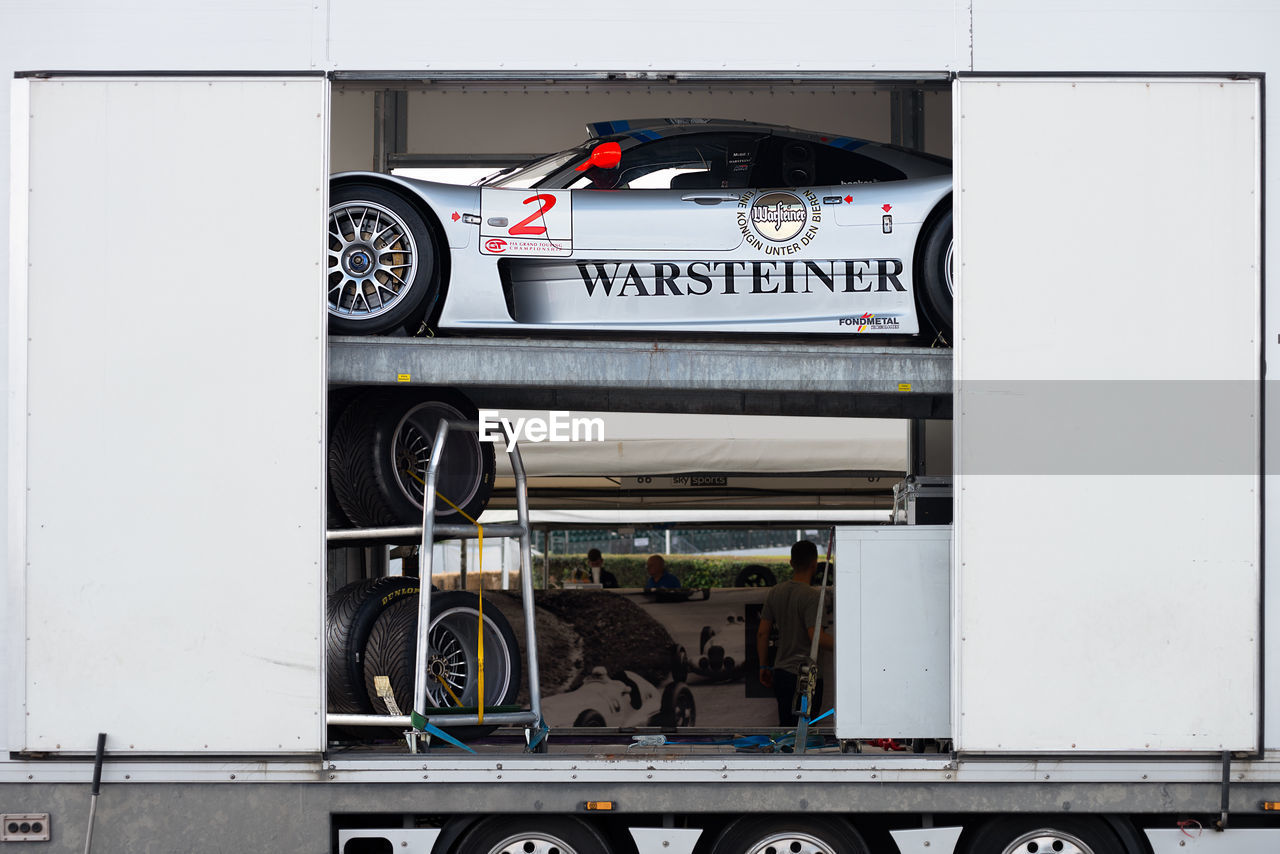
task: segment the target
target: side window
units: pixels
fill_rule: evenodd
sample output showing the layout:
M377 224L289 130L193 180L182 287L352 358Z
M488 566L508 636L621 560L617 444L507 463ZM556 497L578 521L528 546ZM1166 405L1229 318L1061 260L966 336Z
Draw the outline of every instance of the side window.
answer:
M734 189L747 187L753 159L762 136L741 134L704 133L678 135L625 149L619 166L614 170L587 169L569 187L576 189Z
M905 172L854 151L814 141L784 137L773 137L762 152L752 177L752 185L759 187L798 187L847 184L901 180L906 178Z

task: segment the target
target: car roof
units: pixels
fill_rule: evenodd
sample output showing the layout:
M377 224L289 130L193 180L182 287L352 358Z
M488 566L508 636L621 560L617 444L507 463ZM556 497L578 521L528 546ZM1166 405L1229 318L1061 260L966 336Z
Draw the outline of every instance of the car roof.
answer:
M836 138L865 144L870 141L826 133L802 130L789 126L743 120L688 117L624 119L589 123L586 130L592 139L602 139L608 137L630 137L647 141L680 134L725 131L756 131L766 133L779 131L829 142Z

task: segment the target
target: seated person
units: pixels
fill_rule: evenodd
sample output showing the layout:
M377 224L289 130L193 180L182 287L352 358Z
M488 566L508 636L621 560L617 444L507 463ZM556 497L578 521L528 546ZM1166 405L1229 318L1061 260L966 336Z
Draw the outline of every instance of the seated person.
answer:
M654 554L647 559L646 570L649 576L645 583L644 590L671 589L681 588L681 583L677 577L667 571L664 556Z

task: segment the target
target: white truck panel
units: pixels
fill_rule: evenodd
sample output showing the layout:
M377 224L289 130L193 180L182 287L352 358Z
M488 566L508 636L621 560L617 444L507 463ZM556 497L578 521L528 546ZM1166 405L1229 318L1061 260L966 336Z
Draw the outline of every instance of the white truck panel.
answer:
M968 751L1253 750L1258 742L1260 251L1258 84L1254 81L1174 79L962 79L957 83L956 148L958 283L956 378L958 612L957 748Z
M835 603L836 607L836 736L843 739L874 738L950 737L951 526L901 526L837 527Z
M321 291L326 190L328 85L324 78L67 79L31 81L27 186L17 188L19 217L28 220L27 267L11 282L15 298L11 341L27 368L12 391L10 515L18 520L10 544L10 588L25 592L25 638L9 639L25 652L25 690L9 692L12 714L26 721L22 747L40 751L92 751L97 732L106 731L111 752L309 753L323 749L323 443L325 319Z
M759 0L730 4L693 5L679 0L660 0L640 6L599 9L578 5L547 5L508 0L478 4L410 4L388 0L331 0L329 7L329 58L336 69L498 70L616 70L626 72L685 70L828 70L847 66L846 57L856 50L859 71L915 71L963 68L968 61L967 3L956 0L921 0L888 6L876 0L864 0L791 9ZM763 40L762 32L777 34Z

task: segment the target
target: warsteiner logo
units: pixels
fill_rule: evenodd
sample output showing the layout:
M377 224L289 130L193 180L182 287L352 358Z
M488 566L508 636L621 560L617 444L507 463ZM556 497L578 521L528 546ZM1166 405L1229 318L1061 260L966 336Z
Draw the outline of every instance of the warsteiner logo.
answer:
M798 253L816 237L821 219L821 207L818 196L810 190L799 190L795 192L777 190L765 192L757 196L755 191L747 191L738 198L737 224L746 244L751 248L772 256L784 256Z
M794 194L787 192L772 192L763 195L754 201L750 209L750 215L752 226L761 237L774 242L786 242L795 238L803 229L808 217L805 204Z
M840 318L839 325L844 326L856 326L855 332L862 332L870 328L881 330L898 330L900 321L895 317L882 317L869 312L859 316L845 317Z

